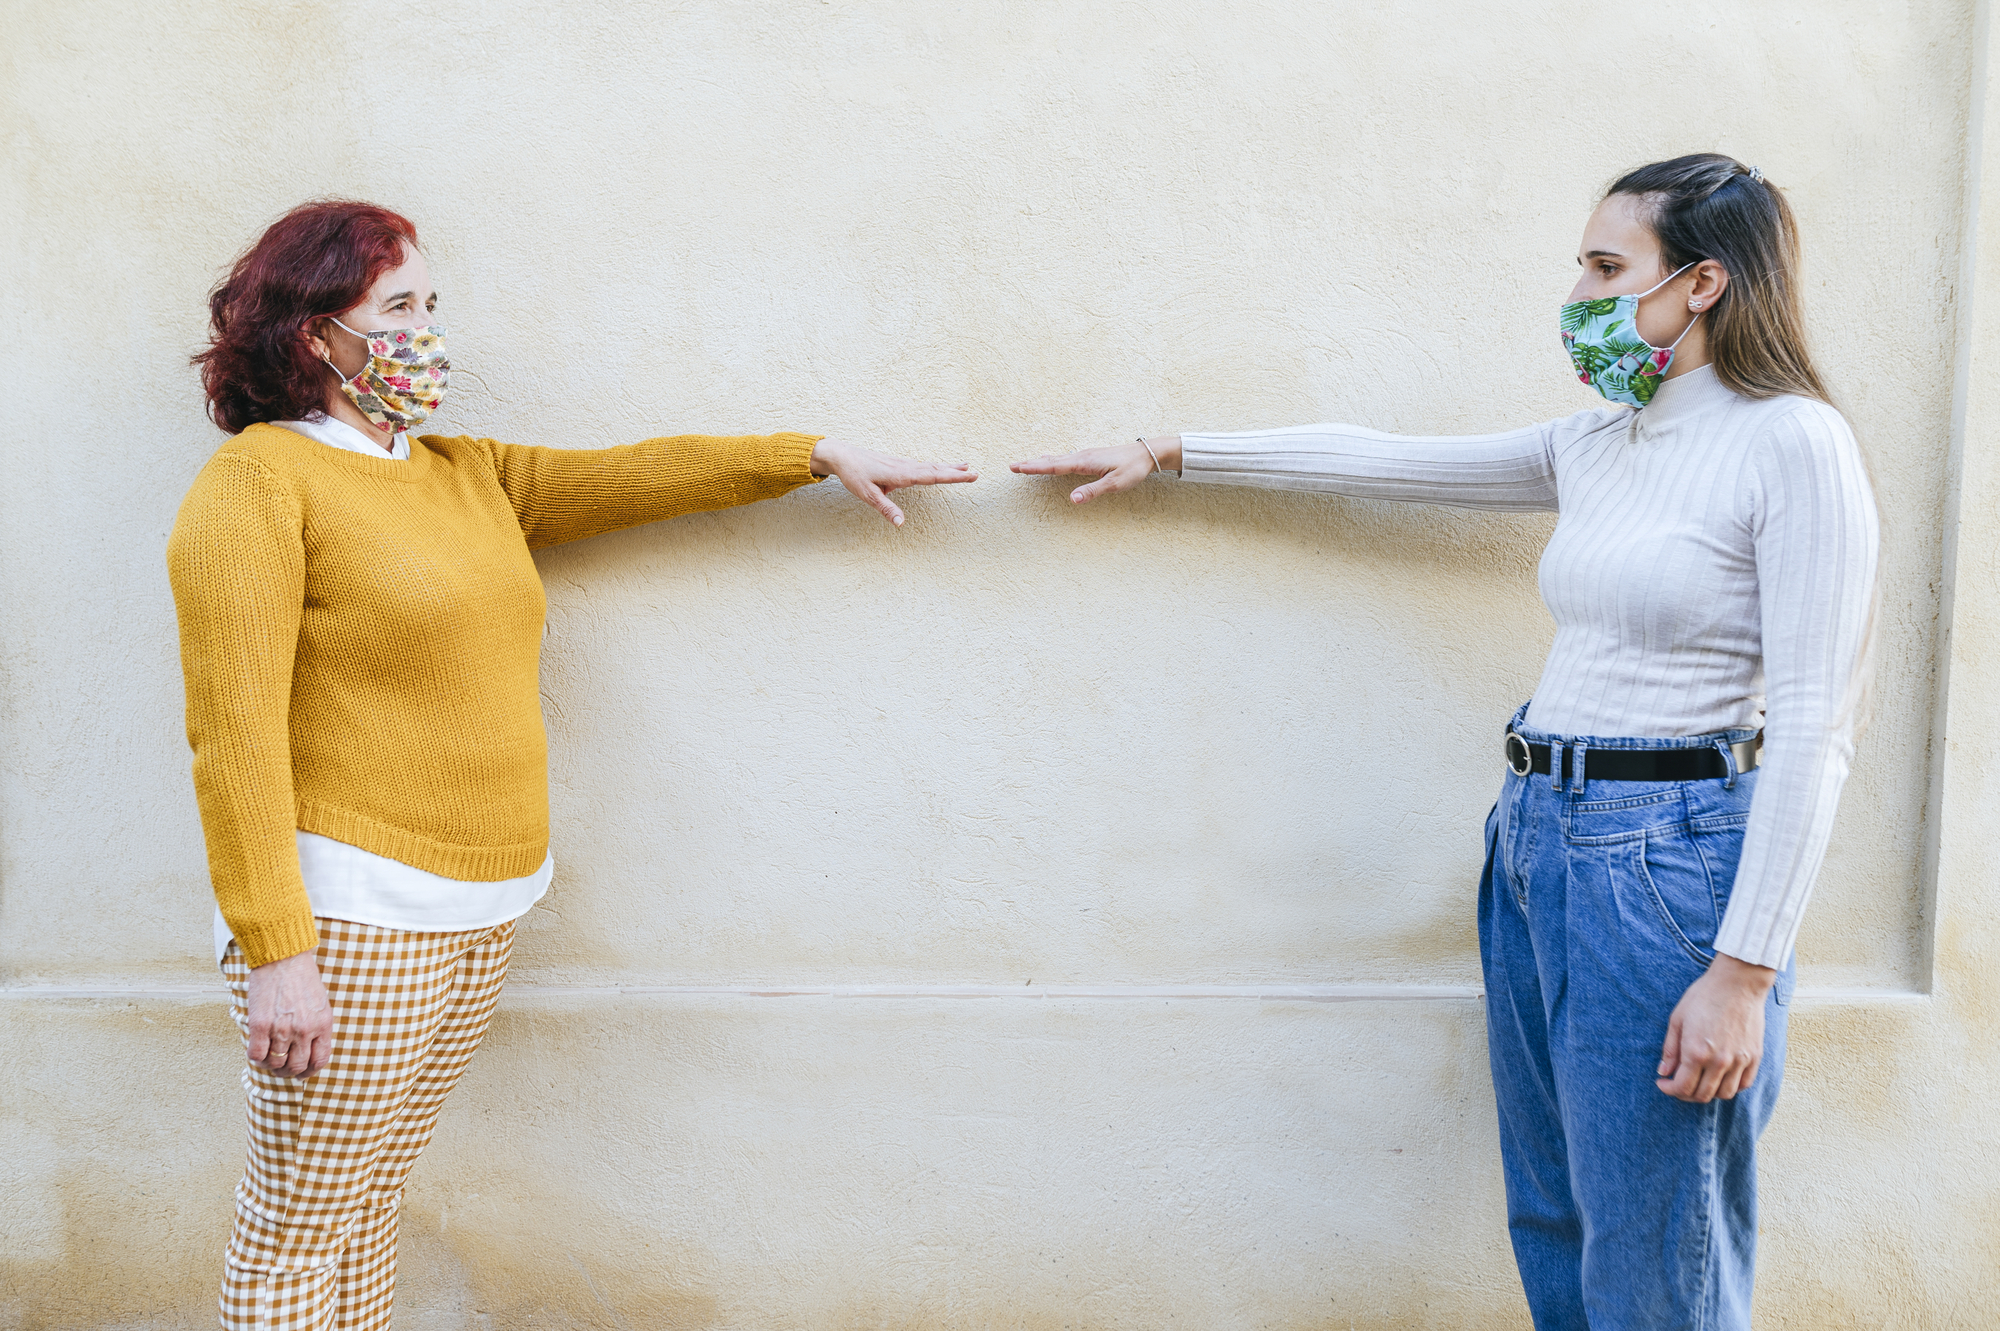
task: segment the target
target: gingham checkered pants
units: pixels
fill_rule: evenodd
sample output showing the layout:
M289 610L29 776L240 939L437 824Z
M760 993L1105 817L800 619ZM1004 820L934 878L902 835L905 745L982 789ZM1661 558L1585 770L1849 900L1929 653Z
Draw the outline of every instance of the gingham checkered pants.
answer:
M398 1211L404 1182L430 1137L444 1100L463 1072L490 1022L509 958L515 925L452 933L411 933L322 917L317 961L334 1015L333 1053L327 1068L300 1082L250 1065L242 1074L248 1110L248 1164L239 1186L220 1303L224 1331L386 1331L392 1308ZM234 1018L247 1039L248 966L232 941L223 962Z

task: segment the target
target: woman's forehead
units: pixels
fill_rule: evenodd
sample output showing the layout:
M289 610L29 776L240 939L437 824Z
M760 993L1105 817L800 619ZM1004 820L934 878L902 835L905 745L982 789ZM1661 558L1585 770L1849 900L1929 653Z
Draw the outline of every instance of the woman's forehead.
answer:
M370 289L369 298L377 302L389 301L406 294L412 295L421 300L427 300L436 294L431 285L426 263L421 253L409 248L402 264L381 274Z
M1581 256L1587 258L1594 253L1616 254L1627 258L1658 252L1658 242L1641 213L1638 200L1626 195L1613 195L1603 201L1592 214L1585 227Z

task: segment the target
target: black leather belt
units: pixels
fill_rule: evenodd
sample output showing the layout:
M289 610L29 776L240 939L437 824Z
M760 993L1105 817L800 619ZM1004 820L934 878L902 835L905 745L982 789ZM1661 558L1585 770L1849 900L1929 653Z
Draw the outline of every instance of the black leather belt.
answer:
M1589 749L1585 750L1583 778L1588 780L1667 782L1725 778L1730 775L1724 757L1714 748L1641 750ZM1506 735L1504 749L1507 764L1519 776L1551 773L1551 745L1531 743L1511 731ZM1730 745L1739 774L1755 770L1761 758L1762 731L1755 738ZM1561 781L1565 786L1570 780L1575 746L1564 746L1561 764Z

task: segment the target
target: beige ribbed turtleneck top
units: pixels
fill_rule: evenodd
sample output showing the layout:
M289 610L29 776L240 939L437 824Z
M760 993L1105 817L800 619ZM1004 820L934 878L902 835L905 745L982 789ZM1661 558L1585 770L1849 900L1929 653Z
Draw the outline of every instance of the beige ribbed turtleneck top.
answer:
M1825 850L1853 750L1852 682L1868 625L1878 550L1877 516L1862 457L1846 421L1829 405L1798 397L1745 399L1704 367L1667 381L1644 411L1602 407L1504 434L1413 438L1335 424L1183 437L1183 479L1501 510L1556 510L1560 517L1540 563L1539 589L1557 625L1554 643L1525 721L1559 736L1687 736L1741 727L1765 729L1763 765L1717 950L1757 965L1785 965Z

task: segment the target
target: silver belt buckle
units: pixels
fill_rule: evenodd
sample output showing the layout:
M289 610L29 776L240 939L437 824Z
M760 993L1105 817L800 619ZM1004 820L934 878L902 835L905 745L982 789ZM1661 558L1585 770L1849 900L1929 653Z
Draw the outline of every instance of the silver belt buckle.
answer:
M1530 775L1532 768L1532 756L1527 742L1516 733L1509 731L1506 736L1504 744L1505 757L1509 767L1516 775L1524 777Z

